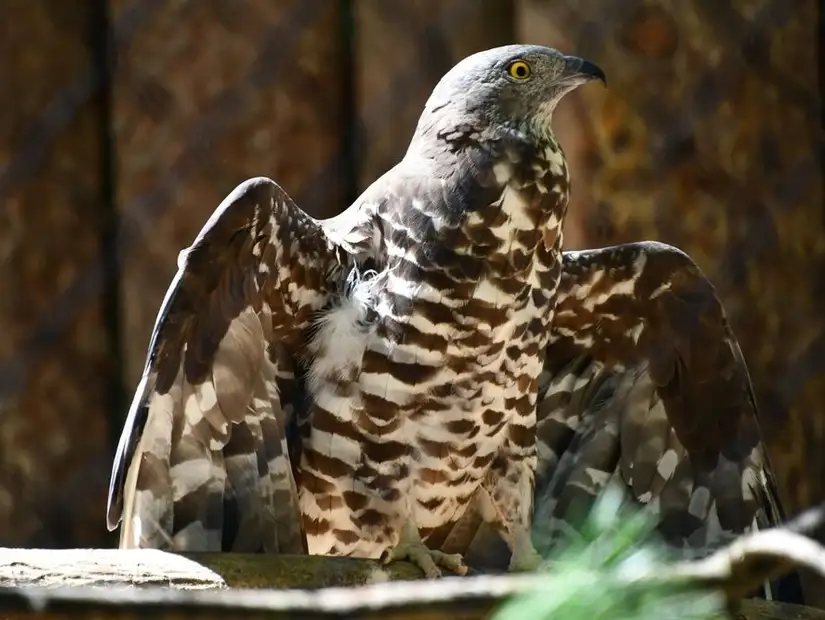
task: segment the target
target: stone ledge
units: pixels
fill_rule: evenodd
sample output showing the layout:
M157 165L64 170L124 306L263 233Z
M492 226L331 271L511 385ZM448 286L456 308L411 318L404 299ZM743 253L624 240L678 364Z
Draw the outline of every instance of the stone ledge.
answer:
M93 587L135 587L162 586L186 590L238 588L313 588L362 585L380 581L421 579L423 574L413 564L398 562L386 567L373 560L335 557L212 553L196 553L180 554L148 549L131 550L99 549L46 550L40 549L0 549L0 587L21 587L56 588L82 586Z

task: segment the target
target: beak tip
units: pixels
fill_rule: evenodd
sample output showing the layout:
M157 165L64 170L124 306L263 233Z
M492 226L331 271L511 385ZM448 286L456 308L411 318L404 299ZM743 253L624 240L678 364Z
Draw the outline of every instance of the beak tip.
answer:
M607 84L606 75L602 69L597 65L589 61L583 61L580 72L591 77L593 79L598 79L605 87Z
M576 74L586 76L591 79L598 79L604 86L608 86L605 73L599 66L592 62L579 57L567 56L565 59L566 71L572 74Z

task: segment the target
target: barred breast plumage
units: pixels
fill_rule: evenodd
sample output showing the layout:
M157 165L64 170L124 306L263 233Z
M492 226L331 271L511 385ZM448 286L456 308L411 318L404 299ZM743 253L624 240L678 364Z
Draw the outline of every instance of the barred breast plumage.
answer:
M321 318L309 348L313 357L309 371L312 424L305 439L299 484L310 552L376 557L398 542L405 520L411 516L425 539L457 521L493 467L504 471L523 466L525 480L507 492L532 493L529 473L535 469L534 427L537 384L552 317L551 297L559 277L562 214L567 198L567 173L560 147L551 139L537 152L527 138L511 135L513 144L505 148L506 163L498 163L487 187L474 178L476 194L495 198L455 224L445 222L438 231L429 195L395 197L372 207L382 221L388 258L377 273L359 274L341 301ZM517 511L529 511L530 504L505 499L492 476L487 490L512 521L526 518ZM418 179L395 180L396 170L383 179L383 184L401 183L428 191L438 186L432 171ZM424 173L426 162L411 164ZM453 242L446 244L437 236L446 234ZM416 231L404 224L418 219ZM429 240L419 233L429 226ZM447 149L442 156L459 159ZM496 153L486 152L492 165Z

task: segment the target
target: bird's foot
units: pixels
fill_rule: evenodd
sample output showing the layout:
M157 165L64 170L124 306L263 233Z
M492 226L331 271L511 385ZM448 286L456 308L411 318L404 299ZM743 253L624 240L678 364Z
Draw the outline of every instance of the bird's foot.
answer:
M441 567L455 573L465 575L468 569L461 554L449 554L428 548L422 541L417 542L401 543L384 554L382 561L384 565L396 561L407 560L419 567L424 573L426 577L432 579L442 576Z
M468 569L461 554L450 554L428 548L420 538L417 527L413 524L408 524L403 530L401 539L397 545L383 554L381 560L384 565L397 561L407 560L419 567L424 573L426 577L432 579L442 576L441 567L456 574L465 575Z

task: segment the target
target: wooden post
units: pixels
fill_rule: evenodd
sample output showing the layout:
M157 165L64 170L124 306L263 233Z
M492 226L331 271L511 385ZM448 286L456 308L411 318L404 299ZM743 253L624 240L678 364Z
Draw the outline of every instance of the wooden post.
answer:
M97 3L34 2L10 0L0 12L0 302L0 544L57 547L77 545L106 546L109 542L102 513L109 456L107 442L107 384L115 376L103 300L107 284L100 251L106 215L102 193L102 136L99 82L91 41Z
M240 181L263 174L277 180L304 209L319 217L340 211L339 151L342 122L340 17L337 3L326 0L249 0L231 3L201 2L137 2L113 0L113 19L119 38L114 98L118 167L118 200L122 222L124 338L127 389L133 390L141 373L152 328L163 297L174 273L178 252L189 244L220 202Z
M357 134L358 182L360 189L364 189L384 172L398 162L405 152L424 104L432 89L445 72L465 56L484 49L513 42L513 9L511 0L418 0L400 3L384 0L358 0L355 4L355 45L358 130Z
M699 0L682 3L630 0L619 3L520 1L519 21L522 40L552 45L597 61L607 72L608 89L586 88L565 103L573 123L559 123L562 144L573 156L574 201L568 221L568 248L602 246L624 241L650 239L673 243L688 252L717 286L750 367L760 409L760 421L778 479L779 491L787 512L794 514L825 499L825 311L825 235L816 40L817 1L718 2Z

